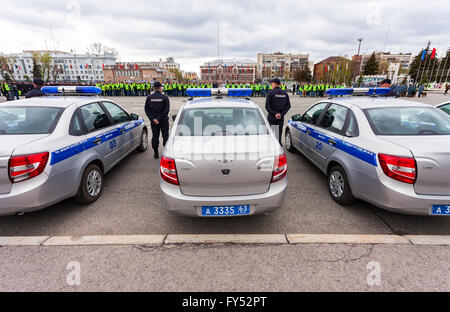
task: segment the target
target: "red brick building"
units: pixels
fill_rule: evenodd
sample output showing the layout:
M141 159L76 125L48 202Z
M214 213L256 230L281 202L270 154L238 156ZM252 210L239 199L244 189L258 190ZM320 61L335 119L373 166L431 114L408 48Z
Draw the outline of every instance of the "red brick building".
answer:
M202 81L208 83L244 83L242 84L250 83L254 83L256 78L256 63L251 60L219 60L205 63L204 65L200 66L200 72Z

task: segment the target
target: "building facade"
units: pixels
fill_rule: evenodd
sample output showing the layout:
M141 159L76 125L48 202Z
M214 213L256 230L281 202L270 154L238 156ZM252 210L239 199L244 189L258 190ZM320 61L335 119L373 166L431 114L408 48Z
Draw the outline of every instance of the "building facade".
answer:
M306 69L309 65L309 54L284 54L280 52L269 54L258 53L257 61L257 79L262 81L266 81L276 77L281 78L288 80L293 78L294 74L297 70L302 70Z
M207 83L217 83L221 84L226 83L243 83L241 84L254 83L256 80L256 63L252 60L246 59L240 60L228 59L226 60L218 60L207 62L200 66L201 80Z
M182 71L182 75L183 79L187 80L196 81L198 80L198 76L196 72L188 72Z
M129 81L133 81L137 82L146 81L150 82L157 81L163 82L175 80L175 74L170 71L156 66L155 62L119 62L113 65L105 66L104 70L105 82Z
M146 63L150 66L151 66L154 68L159 68L167 70L173 70L175 69L180 70L180 64L175 62L173 57L168 57L164 62L162 59L158 59L160 60Z
M11 71L16 81L24 81L33 79L33 53L41 54L49 53L51 59L48 74L49 81L96 82L105 80L104 76L103 67L115 64L116 58L113 54L106 53L100 55L88 54L77 54L60 51L55 51L39 50L37 51L24 51L21 53L6 54L5 56L11 60L10 68L12 67ZM0 80L3 78L0 72Z
M394 64L399 64L398 69L400 73L405 73L409 68L413 58L411 53L402 53L392 54L389 52L376 52L375 56L380 66L379 70L380 74L387 75L390 67ZM355 64L355 70L355 74L358 75L362 72L368 60L372 54L359 55L359 56L355 55L354 58L359 60L358 64Z
M339 84L348 82L351 80L352 70L352 62L348 59L341 56L330 56L314 65L313 78L313 82L332 83L339 83Z

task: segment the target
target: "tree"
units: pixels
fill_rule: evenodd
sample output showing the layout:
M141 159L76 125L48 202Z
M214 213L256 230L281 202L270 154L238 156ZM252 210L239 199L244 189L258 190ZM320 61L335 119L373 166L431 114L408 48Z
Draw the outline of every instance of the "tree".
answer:
M175 68L171 69L168 70L172 72L175 74L176 79L178 82L182 82L183 81L183 77L181 71L179 69Z
M104 47L103 47L102 43L96 42L91 44L90 44L87 49L89 53L99 55L103 53L103 51Z
M50 53L46 52L45 52L41 55L40 56L40 60L42 72L42 80L43 78L45 82L48 82L50 80L51 64L52 59Z
M363 76L361 75L359 75L357 80L357 84L356 82L357 87L360 87L362 85L363 81Z
M40 54L37 52L32 52L33 68L33 79L42 79L42 72L40 62Z
M102 43L98 42L93 42L95 43L91 43L87 48L88 53L95 54L95 55L106 54L112 54L116 57L120 56L119 55L119 51L114 48L111 48L103 45Z
M312 78L312 75L310 70L308 66L306 66L302 69L296 70L294 73L294 80L298 82L310 82Z
M17 60L13 57L9 57L1 55L0 56L0 72L2 76L3 76L5 81L14 81L14 66Z
M378 74L379 70L379 63L375 55L375 53L374 51L367 61L363 69L363 74L366 75L374 75Z

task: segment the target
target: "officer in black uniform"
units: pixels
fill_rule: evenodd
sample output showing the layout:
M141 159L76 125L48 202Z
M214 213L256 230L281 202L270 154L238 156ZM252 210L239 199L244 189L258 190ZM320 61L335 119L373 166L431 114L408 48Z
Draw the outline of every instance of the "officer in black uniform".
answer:
M41 90L42 86L43 88L44 83L42 79L37 78L33 80L33 89L28 92L27 92L25 97L28 98L44 96L44 94Z
M164 147L168 139L169 133L169 120L168 115L170 108L170 102L168 96L162 93L162 84L159 82L154 82L154 88L155 92L147 97L145 105L145 111L147 116L150 120L151 124L152 135L152 147L154 151L154 158L158 160L159 156L158 149L160 132L162 133L163 141Z
M272 88L272 90L267 94L265 107L268 113L268 119L269 123L278 135L280 144L281 144L282 132L283 131L284 117L291 107L289 97L287 92L283 90L279 87L281 83L279 79L276 78L270 81Z

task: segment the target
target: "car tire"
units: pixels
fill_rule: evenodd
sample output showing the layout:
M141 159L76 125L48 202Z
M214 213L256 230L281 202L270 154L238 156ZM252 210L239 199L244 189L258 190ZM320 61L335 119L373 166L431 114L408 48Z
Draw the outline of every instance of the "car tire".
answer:
M88 165L83 174L77 195L75 197L75 201L81 204L89 204L95 202L101 195L103 188L103 174L101 169L98 165L94 164Z
M341 205L349 205L354 203L355 199L352 193L347 175L344 169L341 166L337 165L332 167L328 174L328 186L330 194L334 201Z
M140 144L137 149L138 152L145 152L147 150L148 146L148 133L146 129L143 129L141 135L141 139Z
M295 153L296 151L296 150L292 143L292 135L291 135L289 130L286 130L285 135L285 147L288 152Z

